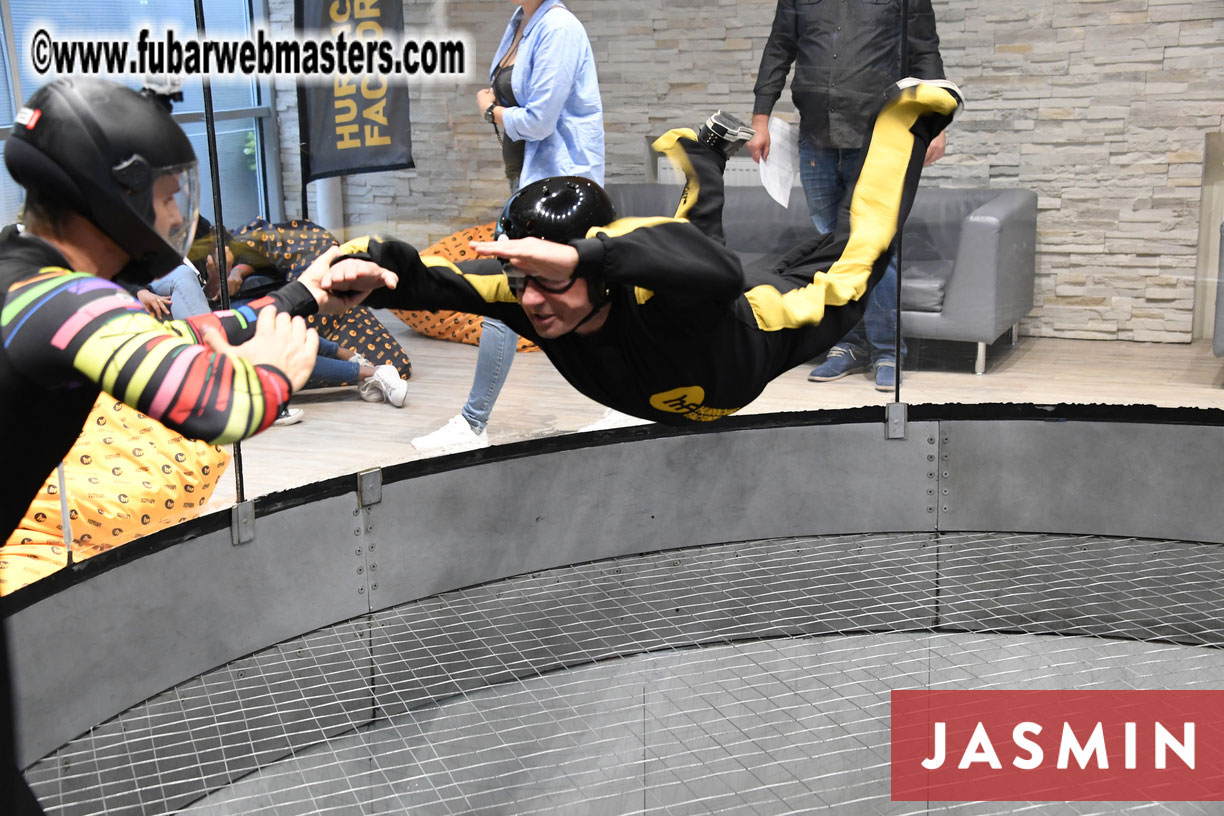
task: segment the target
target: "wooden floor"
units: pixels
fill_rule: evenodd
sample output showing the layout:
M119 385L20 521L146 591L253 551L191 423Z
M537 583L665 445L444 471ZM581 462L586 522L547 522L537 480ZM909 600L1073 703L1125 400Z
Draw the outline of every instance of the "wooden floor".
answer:
M901 399L908 404L977 402L1146 404L1168 407L1224 407L1224 359L1213 356L1210 340L1187 344L1153 344L1021 337L1014 347L1004 340L989 349L985 376L972 374L975 348L971 343L911 343ZM386 312L379 316L405 347L414 365L405 408L362 402L354 388L298 395L293 403L306 411L303 423L274 429L241 444L247 499L326 478L420 458L410 439L435 429L459 411L470 387L477 353L476 347L423 338ZM571 389L541 353L518 354L505 387L492 415L488 434L493 445L574 431L602 417L605 409ZM877 392L866 375L855 375L833 383L808 383L806 364L775 380L744 414L885 405L894 395ZM209 503L215 512L234 502L234 482L227 478Z

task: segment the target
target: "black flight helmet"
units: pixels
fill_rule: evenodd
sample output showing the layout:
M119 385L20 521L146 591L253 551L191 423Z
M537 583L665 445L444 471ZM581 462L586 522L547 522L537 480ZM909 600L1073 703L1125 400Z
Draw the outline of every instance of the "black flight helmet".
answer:
M36 91L17 116L5 149L5 163L12 178L27 190L36 191L41 201L80 214L115 242L131 259L118 277L133 283L146 283L181 264L194 234L199 206L199 182L196 156L188 138L163 107L147 96L114 82L90 77L57 79Z
M583 177L570 176L545 178L524 186L508 200L496 225L496 235L499 240L503 234L510 239L533 237L561 243L585 237L589 229L609 224L616 219L615 209L607 194L598 183Z
M539 180L525 186L511 196L504 207L495 227L496 241L534 237L561 243L585 237L591 228L604 226L616 220L615 209L608 195L598 183L584 177L558 176ZM573 279L559 286L525 274L503 262L503 266L512 290L520 297L529 279L550 291L564 292L573 284ZM588 291L592 304L598 306L607 300L607 286L601 281L588 281Z

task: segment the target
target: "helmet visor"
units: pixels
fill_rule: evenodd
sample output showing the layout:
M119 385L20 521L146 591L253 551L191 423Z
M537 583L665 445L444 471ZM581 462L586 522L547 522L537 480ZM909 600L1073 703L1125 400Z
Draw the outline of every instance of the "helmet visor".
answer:
M179 258L185 257L194 237L199 211L199 179L197 162L193 161L188 164L159 169L153 185L153 212L155 220L154 227L159 235L174 249Z

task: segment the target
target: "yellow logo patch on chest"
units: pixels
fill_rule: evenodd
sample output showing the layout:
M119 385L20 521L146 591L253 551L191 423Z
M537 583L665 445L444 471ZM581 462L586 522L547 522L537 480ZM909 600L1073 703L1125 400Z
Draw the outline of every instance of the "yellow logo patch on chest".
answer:
M660 411L678 414L695 421L711 421L733 413L739 408L723 409L704 406L705 390L699 386L689 386L672 389L653 395L650 399L651 406Z

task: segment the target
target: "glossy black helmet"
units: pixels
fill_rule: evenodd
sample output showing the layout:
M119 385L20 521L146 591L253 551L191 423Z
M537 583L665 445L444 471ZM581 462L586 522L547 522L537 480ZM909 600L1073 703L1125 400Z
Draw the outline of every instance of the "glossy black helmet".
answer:
M5 149L5 163L12 178L43 202L80 214L96 226L132 258L121 276L142 284L182 263L195 228L199 197L197 162L190 141L164 108L151 98L116 83L91 77L57 79L36 91L17 116Z
M584 237L592 227L604 226L616 220L615 209L608 195L599 184L587 178L569 176L546 178L524 186L508 200L496 225L497 238L503 235L510 239L534 237L561 243Z

